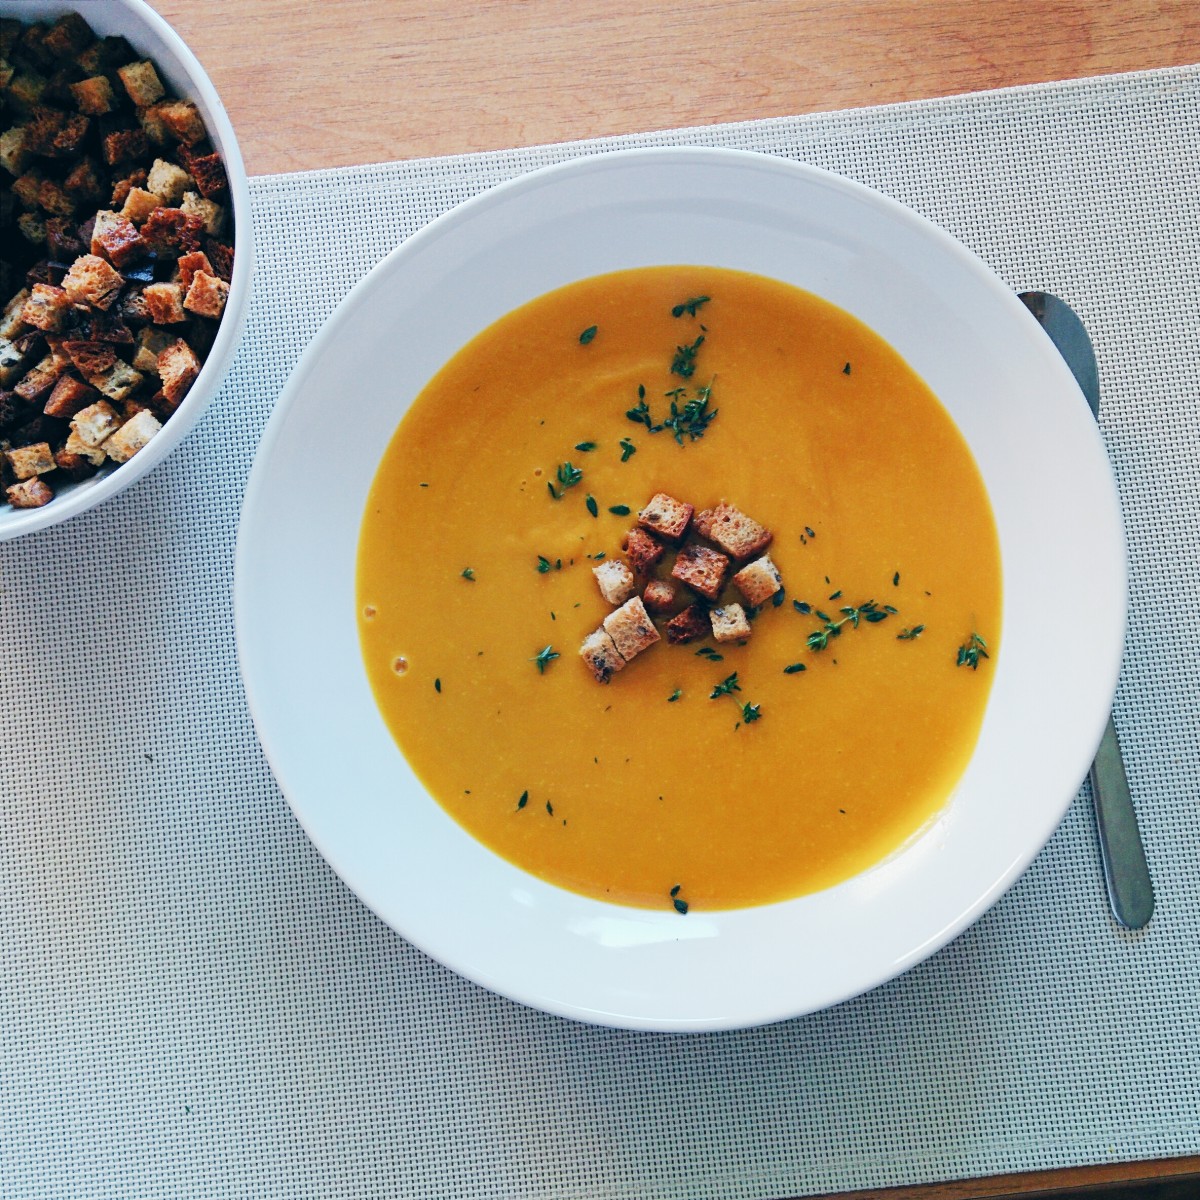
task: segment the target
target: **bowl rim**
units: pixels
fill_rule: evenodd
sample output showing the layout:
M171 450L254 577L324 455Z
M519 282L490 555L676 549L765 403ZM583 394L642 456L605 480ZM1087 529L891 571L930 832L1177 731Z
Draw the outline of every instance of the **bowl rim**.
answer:
M0 504L0 542L15 539L56 525L96 507L130 486L169 457L190 433L210 405L231 366L248 318L250 286L254 263L252 216L248 176L231 120L209 76L187 44L146 0L90 0L85 4L45 0L0 2L0 14L8 10L30 22L71 12L79 12L94 29L109 26L112 14L129 14L120 23L131 21L162 42L183 70L187 88L182 85L175 64L160 64L157 53L146 52L177 93L195 101L204 117L210 140L220 153L229 183L233 224L234 264L226 306L214 342L184 400L147 446L130 460L91 479L72 484L40 508L16 509ZM131 27L124 34L139 51L137 34Z

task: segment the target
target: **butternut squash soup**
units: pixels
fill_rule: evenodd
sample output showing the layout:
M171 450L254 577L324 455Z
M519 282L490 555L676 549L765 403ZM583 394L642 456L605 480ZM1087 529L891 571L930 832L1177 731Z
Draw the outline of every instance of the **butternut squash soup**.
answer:
M704 266L635 269L577 282L525 305L485 330L448 362L411 406L385 453L370 493L358 551L359 628L366 667L382 716L426 789L466 830L506 859L556 885L624 905L701 910L757 905L827 888L882 860L912 836L946 803L977 742L1000 638L1001 581L998 541L986 491L967 445L942 405L892 348L854 318L815 296L759 276Z

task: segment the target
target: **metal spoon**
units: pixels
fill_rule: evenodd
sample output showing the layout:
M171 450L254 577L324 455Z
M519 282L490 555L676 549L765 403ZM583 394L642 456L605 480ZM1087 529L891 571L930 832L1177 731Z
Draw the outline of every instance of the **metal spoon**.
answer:
M1148 924L1154 909L1154 893L1115 727L1111 714L1089 774L1106 883L1112 911L1118 922L1134 930ZM1080 318L1068 304L1055 296L1044 292L1023 292L1020 297L1045 330L1069 366L1094 415L1098 420L1100 396L1098 370L1092 343Z

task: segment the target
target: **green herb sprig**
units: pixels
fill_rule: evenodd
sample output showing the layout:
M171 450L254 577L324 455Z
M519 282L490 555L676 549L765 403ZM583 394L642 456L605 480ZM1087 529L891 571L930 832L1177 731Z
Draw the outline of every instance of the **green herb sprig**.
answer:
M973 631L967 641L958 647L956 661L956 666L968 666L973 670L977 670L981 658L986 659L990 657L987 652L987 645L982 637Z
M879 607L872 599L857 606L845 606L839 610L843 615L836 620L817 609L816 614L824 623L822 628L809 634L806 643L810 651L821 651L827 648L830 639L841 635L844 626L848 624L857 629L861 621L873 624L880 622L897 611L890 606Z

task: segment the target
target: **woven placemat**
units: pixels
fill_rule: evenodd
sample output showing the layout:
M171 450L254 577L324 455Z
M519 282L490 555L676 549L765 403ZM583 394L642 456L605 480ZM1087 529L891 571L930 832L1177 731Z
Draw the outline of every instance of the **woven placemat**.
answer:
M763 1198L1200 1151L1200 659L1191 630L1200 593L1200 199L1200 68L1182 68L881 108L253 180L258 289L237 363L212 409L181 450L143 482L90 514L0 548L0 1197L27 1199L443 1197ZM959 236L1015 287L1055 290L1079 309L1097 342L1104 397L1102 426L1120 486L1131 546L1132 621L1116 712L1157 888L1158 913L1143 933L1121 931L1108 914L1086 788L1032 868L984 918L934 958L870 994L820 1014L746 1032L675 1036L607 1031L540 1014L489 994L435 964L376 920L335 877L289 814L254 737L236 671L231 604L232 558L241 494L262 427L298 354L343 295L390 248L450 205L515 174L571 156L638 144L751 148L830 168L897 197ZM1071 613L1049 614L1071 638Z

